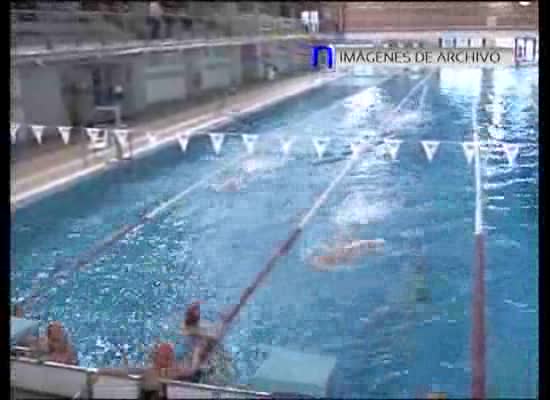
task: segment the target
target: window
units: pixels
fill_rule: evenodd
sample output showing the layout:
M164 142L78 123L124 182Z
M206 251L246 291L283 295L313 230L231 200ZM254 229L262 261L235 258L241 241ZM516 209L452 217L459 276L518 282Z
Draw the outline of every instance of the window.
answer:
M254 11L254 3L250 2L239 2L237 3L238 11L241 13L253 13Z
M290 16L290 8L288 4L282 3L284 4L281 4L280 14L282 17L289 18Z

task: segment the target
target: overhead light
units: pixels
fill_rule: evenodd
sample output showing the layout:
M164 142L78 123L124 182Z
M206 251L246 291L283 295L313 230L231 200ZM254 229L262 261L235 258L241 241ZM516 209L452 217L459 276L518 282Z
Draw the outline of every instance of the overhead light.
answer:
M532 3L529 1L520 1L519 4L521 6L528 6Z

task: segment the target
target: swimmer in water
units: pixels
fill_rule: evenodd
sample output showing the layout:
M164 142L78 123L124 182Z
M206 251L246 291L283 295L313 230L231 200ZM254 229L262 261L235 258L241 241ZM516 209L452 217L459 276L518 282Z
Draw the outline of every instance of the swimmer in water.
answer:
M326 254L313 256L308 260L315 270L324 271L331 270L340 265L352 262L368 254L373 254L382 250L384 245L384 240L380 239L368 240L370 239L355 239L341 240L336 239L337 244L333 247L327 246L323 246ZM352 226L352 233L357 230L358 226Z
M217 192L236 192L240 190L243 186L243 182L241 178L239 177L232 177L219 185L215 185L214 188Z

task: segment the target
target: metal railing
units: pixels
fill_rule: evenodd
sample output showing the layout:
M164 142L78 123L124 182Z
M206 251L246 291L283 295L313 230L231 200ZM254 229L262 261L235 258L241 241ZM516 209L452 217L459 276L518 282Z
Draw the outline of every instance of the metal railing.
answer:
M44 361L30 357L32 353L29 348L21 347L13 347L10 363L12 373L11 380L12 390L42 395L70 398L138 398L141 390L141 376L122 373L116 374L102 371L95 368L87 368ZM270 393L256 391L244 388L200 384L160 379L160 392L165 393L167 398L250 398L259 399L272 397Z
M302 32L302 25L298 19L258 15L216 16L192 16L180 14L165 14L159 18L131 13L80 11L73 12L57 11L11 10L11 21L15 39L16 55L18 49L31 46L52 49L63 47L78 47L91 43L95 43L103 45L149 41L228 38L235 37L277 34L282 35Z

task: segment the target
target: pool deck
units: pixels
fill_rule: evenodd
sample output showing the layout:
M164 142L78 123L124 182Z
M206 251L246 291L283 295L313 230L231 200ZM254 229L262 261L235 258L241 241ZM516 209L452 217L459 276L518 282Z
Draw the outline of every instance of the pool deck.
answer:
M141 153L151 151L167 143L177 140L178 135L184 132L191 135L201 129L207 129L229 121L236 115L252 112L337 78L334 74L324 74L310 73L304 75L291 77L261 84L235 93L224 100L219 98L197 105L193 105L170 115L155 116L133 124L127 124L132 136L131 143L133 156L137 156ZM113 149L104 150L94 155L87 149L87 141L75 140L66 146L60 140L52 146L35 146L28 149L32 156L11 162L11 199L12 211L23 204L45 193L58 189L83 177L109 168L117 164L110 161L115 157ZM154 135L156 142L150 142L148 133Z

